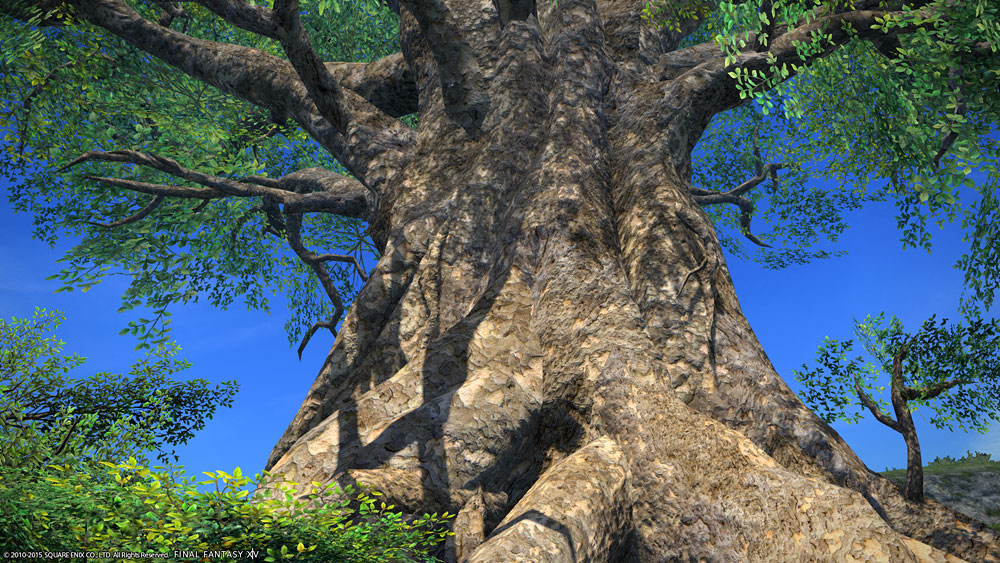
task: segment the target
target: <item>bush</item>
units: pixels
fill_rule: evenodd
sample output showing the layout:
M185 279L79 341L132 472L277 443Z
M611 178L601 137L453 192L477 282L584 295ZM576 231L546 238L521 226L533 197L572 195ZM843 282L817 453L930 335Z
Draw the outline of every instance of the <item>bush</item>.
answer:
M166 456L163 447L186 442L220 404L230 406L235 382L210 390L204 380L176 382L165 377L189 364L169 360L177 349L157 348L158 361L142 360L134 366L129 379L104 373L84 380L69 380L62 374L83 363L83 358L58 356L62 342L40 333L59 326L61 315L36 310L35 322L0 320L0 551L161 553L181 562L207 560L202 552L214 550L211 561L247 560L247 555L235 553L256 550L267 561L298 560L352 563L398 560L433 561L427 551L450 533L442 526L451 515L431 515L409 521L376 498L381 494L362 488L313 485L313 491L298 501L294 483L279 483L266 472L248 480L240 471L205 473L210 479L196 483L178 467L148 467L146 454L157 451L161 460ZM251 499L250 487L261 489L282 492L284 499ZM116 561L147 561L151 558L107 557ZM197 485L214 485L214 491L199 491Z
M53 464L36 473L5 467L0 472L0 529L15 532L0 542L0 551L68 551L158 553L171 554L170 560L199 561L204 551L230 552L230 556L212 557L213 561L247 560L248 556L231 552L257 551L265 561L304 560L338 563L360 563L390 561L436 561L427 552L450 534L443 526L451 514L431 515L407 522L400 514L389 512L394 506L377 501L379 493L353 487L342 490L335 484L315 487L305 501L296 499L295 483L280 483L284 499L250 499L251 491L243 487L274 483L267 471L248 480L237 468L231 475L224 472L207 473L210 479L196 483L179 468L146 468L133 459L121 464L106 462L77 467ZM215 485L215 491L197 491L198 485ZM351 500L357 501L358 510L350 509ZM115 561L140 561L144 559L119 559Z

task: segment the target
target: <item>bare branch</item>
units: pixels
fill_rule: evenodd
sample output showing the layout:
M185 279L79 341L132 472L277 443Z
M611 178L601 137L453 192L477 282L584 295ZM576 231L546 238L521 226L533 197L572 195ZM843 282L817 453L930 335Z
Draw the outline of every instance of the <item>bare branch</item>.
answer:
M315 212L326 212L348 217L369 219L376 203L368 190L356 180L319 168L311 168L295 172L276 180L253 176L247 183L206 174L185 168L172 159L127 150L123 151L88 151L60 169L62 171L82 163L95 160L127 163L147 166L176 177L200 184L210 189L189 188L102 177L85 176L90 179L139 192L169 197L207 199L221 198L226 196L271 198L284 206L284 211L292 213Z
M750 231L751 218L754 211L754 203L742 195L769 178L775 178L776 171L784 167L782 163L770 163L762 166L758 143L755 136L754 153L757 158L757 176L726 192L718 192L694 188L689 189L696 203L703 206L721 204L734 204L741 209L740 221L741 229L745 237L756 245L769 248L771 246L756 238Z
M355 256L351 255L321 254L323 255L316 255L314 260L321 261L334 261L351 263L355 266L356 272L362 280L367 283L368 277Z
M301 215L294 213L284 213L288 227L287 234L288 242L299 258L313 269L335 308L334 314L328 322L316 322L305 335L298 349L298 353L300 361L303 350L315 332L320 328L327 328L336 337L336 326L344 312L343 302L340 295L332 281L324 264L324 260L304 247L301 238Z
M658 7L654 7L654 16L657 20L671 22L657 30L643 19L643 11L649 3L645 0L602 0L597 3L604 25L607 48L615 60L624 61L627 67L639 62L654 64L662 55L676 50L682 39L696 30L701 23L701 16L713 12L718 4L717 0L698 0L684 3L684 10L678 10L679 3L663 3Z
M95 160L113 162L121 162L146 166L174 176L200 184L213 189L220 194L241 197L263 196L268 195L279 197L289 194L280 191L260 186L244 184L231 180L199 172L185 168L175 161L165 157L145 154L137 151L127 150L119 151L87 151L59 170L62 171L81 163Z
M191 199L215 199L224 197L227 195L212 189L187 188L122 179L85 175L84 178L117 187L137 192L158 196Z
M134 215L108 224L89 221L87 223L91 225L107 228L112 228L139 221L149 215L163 200L163 195L156 195L150 202Z

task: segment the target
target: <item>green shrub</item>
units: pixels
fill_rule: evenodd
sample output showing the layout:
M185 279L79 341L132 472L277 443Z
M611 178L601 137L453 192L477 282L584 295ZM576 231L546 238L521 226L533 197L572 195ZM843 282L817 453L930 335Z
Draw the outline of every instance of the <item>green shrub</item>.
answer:
M436 561L427 552L451 533L443 526L451 514L430 515L411 521L389 511L394 507L378 501L380 493L357 487L315 486L303 501L296 498L295 483L281 483L278 487L284 499L250 499L251 491L243 487L275 482L267 472L248 480L237 468L232 475L224 472L206 473L211 479L194 483L194 477L184 477L182 468L146 468L133 459L123 463L86 463L85 468L54 464L35 474L7 467L0 469L0 529L14 531L0 542L2 551L68 551L160 553L171 554L170 560L199 560L204 551L235 552L258 551L264 561L306 560L336 563L360 563L390 561ZM247 559L243 554L211 560L234 561ZM198 491L198 485L215 485L215 491ZM358 504L358 510L349 508L352 500Z
M358 563L382 561L434 561L427 552L450 533L443 527L449 513L408 520L377 499L380 494L368 489L313 483L312 493L298 496L296 484L279 482L266 472L249 480L240 471L205 473L210 479L196 483L178 467L149 467L146 454L156 451L165 459L165 446L183 443L210 418L217 405L230 406L236 382L210 390L204 380L176 382L164 377L188 365L169 360L178 347L156 349L159 361L140 360L131 371L132 379L102 373L84 380L69 380L62 374L82 363L84 358L58 356L63 342L41 336L44 329L58 327L62 316L37 310L34 322L0 320L0 551L164 553L172 561L201 561L206 550L230 554L210 556L211 561L245 560L249 557L235 552L259 551L262 561L307 560L335 563ZM249 488L280 492L284 499L253 498ZM151 560L111 556L115 562ZM214 485L213 491L198 491L198 485Z

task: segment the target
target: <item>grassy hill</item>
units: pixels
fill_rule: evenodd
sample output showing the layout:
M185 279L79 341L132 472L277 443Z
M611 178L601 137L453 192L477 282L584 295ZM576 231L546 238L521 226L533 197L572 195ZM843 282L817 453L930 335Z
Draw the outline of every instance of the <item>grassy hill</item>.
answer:
M941 503L967 513L962 506L954 506L956 499L962 499L959 503L967 506L974 501L964 498L967 497L983 499L985 503L977 506L990 520L1000 519L1000 504L993 501L1000 492L1000 461L991 460L991 455L979 452L967 452L966 456L956 460L948 456L936 459L924 467L925 494ZM906 469L891 469L879 473L901 485L905 480ZM981 484L984 479L989 483L993 484L991 494L981 495L982 490L973 492L971 483L975 481ZM994 522L989 526L1000 531L1000 522Z

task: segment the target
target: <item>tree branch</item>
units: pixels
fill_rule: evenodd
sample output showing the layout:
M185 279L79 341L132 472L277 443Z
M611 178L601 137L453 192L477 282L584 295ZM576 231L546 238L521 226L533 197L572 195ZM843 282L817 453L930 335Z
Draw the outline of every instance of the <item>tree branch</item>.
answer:
M483 27L484 14L461 1L435 0L400 0L399 4L406 8L415 19L436 63L446 114L464 129L468 135L475 137L490 106L486 81L479 67L469 62L474 59L477 48L485 49L491 37L486 32L495 34L499 26ZM461 12L454 17L452 11Z
M307 332L303 338L298 349L298 355L300 360L304 349L315 332L320 328L327 328L336 337L336 326L344 312L343 302L340 295L332 281L324 264L324 260L304 247L301 238L301 215L294 213L284 213L288 227L287 234L288 242L299 258L313 269L335 308L334 314L328 322L317 321Z
M355 92L380 110L393 117L401 117L418 111L418 90L415 77L402 53L396 53L365 63L325 62L326 70L343 86Z
M949 70L949 88L957 92L958 96L957 103L954 111L954 115L964 117L967 111L962 84L962 80L963 68L953 64ZM939 167L941 158L946 154L958 137L957 131L950 131L945 137L939 150L933 159L933 166L935 170Z
M272 12L263 6L252 5L242 0L194 0L199 4L206 8L227 22L237 27L268 38L277 38L277 26L273 18Z
M727 66L724 56L717 56L701 63L673 79L678 88L677 99L688 99L688 103L680 112L693 130L701 131L706 127L712 116L744 103L736 82L729 74L737 69L762 73L767 76L773 73L772 69L787 66L789 73L783 80L787 80L795 75L793 65L803 66L828 55L857 36L872 43L879 50L895 49L899 45L898 34L911 32L926 24L894 28L888 33L874 27L881 24L877 20L905 15L904 13L879 10L852 10L820 16L810 22L784 31L774 37L765 51L757 52L747 49L738 54L734 63ZM809 42L814 32L825 36L823 48L802 60L797 45ZM708 52L706 46L688 50L690 55L705 56ZM875 3L859 1L855 4L867 5Z
M908 401L917 399L924 400L930 400L935 398L952 388L956 386L971 383L970 380L959 378L949 380L937 383L930 386L923 390L907 386L902 391L903 398Z
M745 237L758 246L770 248L770 246L756 238L750 231L750 226L752 215L755 209L752 201L742 195L769 178L774 178L777 170L783 168L783 163L770 163L762 166L758 145L755 137L754 153L757 158L757 176L726 192L719 192L694 188L689 189L696 203L702 206L721 204L734 204L741 209L740 222L741 228Z
M224 92L282 115L290 116L364 184L374 190L393 168L384 164L388 161L407 159L416 134L408 127L378 110L354 92L344 90L339 101L323 95L314 100L291 64L262 51L246 47L197 39L148 21L120 0L73 0L79 14L89 22L110 32L136 47L179 69L194 78L218 88ZM330 107L336 100L344 121L336 124L323 116L331 114Z
M67 444L70 437L79 423L82 417L78 416L79 417L75 417L73 422L63 438L57 449L52 454L49 459L55 458L60 455Z
M340 101L342 97L340 87L327 70L315 52L299 17L299 0L274 0L274 9L271 16L276 26L276 34L287 56L320 112L341 134L345 134L348 117L345 113Z
M139 221L149 215L163 200L164 196L160 195L156 195L150 202L134 215L111 223L100 223L91 221L87 221L88 224L95 226L106 228L112 228Z
M174 19L184 19L189 17L184 11L179 2L168 0L154 0L154 3L161 7L164 11L156 23L163 27L169 27Z
M248 183L206 174L185 168L172 159L127 150L123 151L88 151L60 169L62 171L82 163L95 160L143 165L204 186L210 189L190 188L147 183L130 180L91 176L87 178L130 190L157 196L202 199L215 199L229 196L238 197L261 197L272 198L284 206L284 210L291 213L324 212L355 218L369 219L375 208L376 202L368 190L356 180L319 168L312 168L294 172L276 180L256 177Z
M902 434L902 428L898 422L884 414L876 403L871 399L860 385L860 382L857 378L854 383L854 388L859 398L862 402L879 422Z

